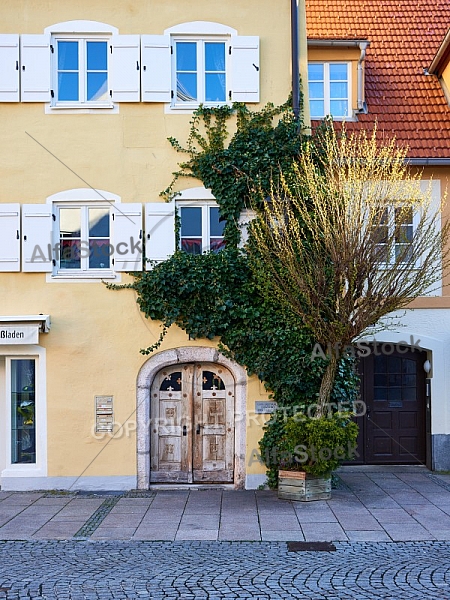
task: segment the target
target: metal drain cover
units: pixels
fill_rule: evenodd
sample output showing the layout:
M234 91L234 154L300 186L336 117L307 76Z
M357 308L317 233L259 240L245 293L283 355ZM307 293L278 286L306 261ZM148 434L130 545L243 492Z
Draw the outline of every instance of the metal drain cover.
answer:
M308 542L295 541L291 542L287 542L288 552L295 552L314 551L312 552L322 551L329 552L336 551L336 547L330 542Z

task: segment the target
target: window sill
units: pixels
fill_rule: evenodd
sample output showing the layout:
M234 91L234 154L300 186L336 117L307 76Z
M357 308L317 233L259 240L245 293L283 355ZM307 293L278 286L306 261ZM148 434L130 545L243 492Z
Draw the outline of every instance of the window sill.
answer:
M121 274L111 271L107 271L103 273L96 272L91 274L88 273L56 274L47 273L46 280L47 283L98 283L103 280L107 280L117 282L121 282Z
M206 108L213 108L225 106L232 106L232 101L225 101L227 102L215 103L203 103L184 105L178 105L166 103L164 112L167 114L191 114L199 108L200 104Z
M45 103L45 114L119 114L119 105L116 103L109 103L94 105L79 104L53 105L50 103Z

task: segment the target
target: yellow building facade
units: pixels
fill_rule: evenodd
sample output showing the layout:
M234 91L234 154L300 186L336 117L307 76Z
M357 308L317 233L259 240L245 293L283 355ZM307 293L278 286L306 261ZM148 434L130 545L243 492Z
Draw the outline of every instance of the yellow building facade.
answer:
M273 9L272 2L142 2L24 2L3 2L1 8L0 110L2 118L0 217L1 236L0 341L0 484L3 489L81 488L126 489L149 486L151 421L150 390L164 369L183 374L182 393L191 397L199 388L204 404L195 415L182 413L186 430L181 432L179 389L161 396L158 418L167 417L168 432L158 429L155 448L161 462L178 473L174 479L184 483L218 482L237 487L253 486L264 481L264 467L252 459L266 414L254 414L256 401L269 400L262 384L218 354L214 342L191 339L173 326L159 351L147 358L138 351L156 342L161 324L143 318L132 291L109 292L101 280L124 284L132 279L125 272L139 267L142 236L146 234L153 258L165 258L173 249L168 222L173 224L174 205L164 204L158 193L168 185L179 158L166 138L186 139L193 108L201 102L211 105L238 100L257 108L269 101L284 102L290 90L290 3L277 4L275 19L266 18ZM211 238L215 213L214 198L195 181L188 181L180 202L203 211L203 229L199 237ZM195 424L215 408L220 414L195 439ZM86 237L92 257L73 251L82 236ZM199 367L203 378L219 377L219 385L195 383ZM220 412L226 405L228 432L223 429ZM225 380L228 398L220 397ZM94 245L99 257L92 259Z
M212 106L239 101L254 109L285 102L291 88L291 3L250 0L246 2L180 1L76 2L5 0L0 5L0 182L0 489L145 489L158 485L223 485L233 488L254 488L265 482L265 469L257 457L259 439L273 406L263 383L218 352L216 341L194 340L172 325L160 348L146 357L139 352L157 342L162 326L141 314L133 290L109 291L103 282L123 284L133 281L127 272L143 269L143 242L149 258L162 261L175 250L175 210L181 212L183 248L198 250L221 248L223 229L213 195L196 180L184 180L176 200L166 204L158 194L168 186L180 158L167 139L187 140L193 110L201 103ZM430 295L415 302L402 318L403 328L366 339L385 353L379 361L375 350L364 362L361 395L367 409L361 416L360 464L424 464L437 469L450 469L450 418L447 374L450 368L450 298L447 287L441 286ZM304 100L316 121L330 113L351 127L370 127L391 100L380 77L385 33L367 34L366 30L348 30L344 19L324 20L320 2L306 2L309 68L302 55ZM450 173L450 157L441 138L434 149L424 143L428 133L418 135L412 157L426 181L433 179L432 192L436 203L444 197ZM431 88L445 116L449 110L439 83ZM438 75L448 89L448 66L444 60ZM382 126L390 133L391 116Z

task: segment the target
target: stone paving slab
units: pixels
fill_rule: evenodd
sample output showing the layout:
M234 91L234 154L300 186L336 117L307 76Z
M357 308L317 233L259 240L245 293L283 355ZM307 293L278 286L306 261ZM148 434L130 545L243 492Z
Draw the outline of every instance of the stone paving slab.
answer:
M135 497L101 494L69 494L65 496L40 492L0 492L0 540L23 539L70 539L74 536L102 540L165 540L294 541L303 539L321 541L395 541L450 540L450 477L432 474L425 469L360 470L349 467L339 471L341 486L333 491L331 501L303 502L280 501L274 491L193 490L160 490L143 497Z

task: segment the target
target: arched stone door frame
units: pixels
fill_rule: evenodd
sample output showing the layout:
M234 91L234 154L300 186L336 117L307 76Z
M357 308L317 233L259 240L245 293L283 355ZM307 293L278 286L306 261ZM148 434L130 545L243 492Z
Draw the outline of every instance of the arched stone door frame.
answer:
M244 368L222 355L216 348L198 347L180 347L180 348L163 351L150 357L142 366L138 374L137 385L137 489L148 489L150 478L150 445L151 385L158 372L163 368L178 364L206 362L221 365L228 369L234 377L235 383L235 445L234 468L234 488L239 489L245 488L246 464L246 410L247 388L247 374Z

